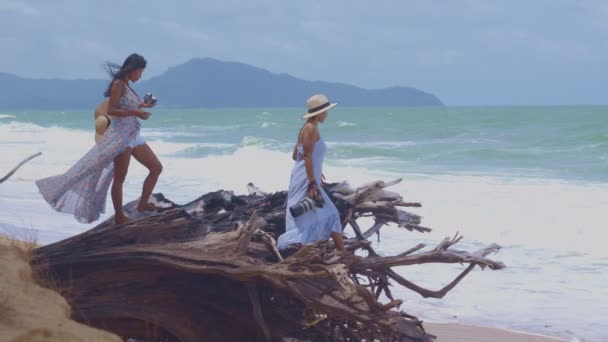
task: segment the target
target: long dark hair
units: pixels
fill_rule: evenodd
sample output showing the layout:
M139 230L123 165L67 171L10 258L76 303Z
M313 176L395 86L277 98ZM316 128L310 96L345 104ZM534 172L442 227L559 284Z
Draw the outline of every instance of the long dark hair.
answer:
M104 94L105 97L109 97L112 85L115 80L120 79L122 80L126 76L131 72L138 69L143 69L146 67L147 63L146 59L142 56L136 53L133 53L126 58L122 66L114 63L108 62L105 65L108 73L112 79L107 89Z

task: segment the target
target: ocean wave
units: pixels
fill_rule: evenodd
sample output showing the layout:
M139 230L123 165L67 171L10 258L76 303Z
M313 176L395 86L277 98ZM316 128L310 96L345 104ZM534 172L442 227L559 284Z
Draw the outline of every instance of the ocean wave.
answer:
M203 135L205 134L200 132L216 132L231 131L235 131L241 129L246 125L240 124L218 125L203 125L197 124L191 126L183 127L189 131L194 131L199 135Z
M194 158L205 157L211 155L221 155L233 153L237 148L238 146L233 144L219 143L200 143L179 150L172 153L171 156L184 157Z
M167 139L179 137L201 137L206 135L203 133L199 133L189 132L170 130L166 130L154 128L142 128L142 135L148 138L162 138Z
M537 159L541 153L537 153L529 149L512 149L490 148L473 148L469 149L464 149L449 151L436 154L439 159L444 158L453 160L455 159L462 160L462 158L472 158L476 161L488 161L492 160L503 161L528 161Z
M367 142L363 143L353 142L328 142L328 155L332 158L346 159L355 158L379 157L394 158L402 158L405 154L410 155L416 151L410 147L416 146L416 142L406 141L390 141L388 142Z
M463 143L478 144L487 144L500 143L501 141L497 139L485 138L468 138L470 139L465 139L462 141Z
M15 131L13 132L34 131L40 131L47 128L33 123L25 122L18 122L10 121L12 122L0 123L0 127L1 127L6 130Z
M412 146L416 146L418 144L413 141L386 141L364 142L351 142L345 141L347 142L327 142L327 145L331 147L379 147L396 148Z
M378 156L376 157L364 157L358 158L340 159L328 160L327 163L340 166L349 166L347 167L355 166L362 167L372 165L393 163L397 160L395 158L383 157Z
M0 123L0 135L2 143L12 143L33 144L55 142L63 142L64 144L69 141L72 146L81 142L85 139L93 143L94 131L92 127L89 132L81 130L55 126L45 127L27 122L17 122L13 121L8 123Z
M146 135L141 134L143 138L152 149L153 149L156 154L163 155L172 155L188 149L196 147L196 144L192 143L181 143L173 142L157 139L151 139Z
M274 122L266 122L266 121L262 123L260 127L263 128L267 128L277 126L278 124Z
M347 122L343 121L339 121L338 123L338 127L342 127L355 126L359 126L355 123Z
M0 119L10 118L14 118L17 116L6 114L0 114Z
M566 251L568 252L561 253L554 256L554 258L563 258L578 257L582 257L586 256L586 254L581 252L575 251Z
M279 148L284 148L291 145L291 143L285 143L274 139L254 136L246 136L242 138L240 144L239 142L239 147L253 146L265 148L271 150Z

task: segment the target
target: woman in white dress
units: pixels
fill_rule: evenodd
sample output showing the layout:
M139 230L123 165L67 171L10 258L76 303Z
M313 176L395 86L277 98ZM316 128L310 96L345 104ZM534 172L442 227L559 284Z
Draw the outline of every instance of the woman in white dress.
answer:
M307 244L319 240L326 240L331 237L339 251L344 251L344 244L342 236L342 227L338 210L325 192L321 186L323 160L327 147L318 130L318 125L326 120L329 109L335 107L336 103L330 103L325 95L315 95L307 100L308 112L302 117L307 120L299 133L292 157L295 162L291 175L287 201L286 220L286 232L279 237L278 242L279 249L283 249L289 245L295 243ZM290 209L295 206L306 197L313 199L318 203L320 198L323 204L294 217Z

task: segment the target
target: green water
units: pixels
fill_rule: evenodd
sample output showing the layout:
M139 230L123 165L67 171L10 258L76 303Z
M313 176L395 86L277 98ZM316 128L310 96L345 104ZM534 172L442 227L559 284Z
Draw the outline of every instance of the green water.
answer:
M325 139L329 144L328 160L343 164L361 163L389 171L450 174L503 175L519 177L535 177L598 182L608 182L608 107L525 107L353 108L337 106L321 129ZM151 119L143 123L143 135L146 139L189 144L175 155L182 157L199 158L217 154L228 154L243 146L257 146L271 150L290 151L300 125L302 110L294 108L246 109L170 109L153 109ZM92 130L92 110L62 112L0 112L14 116L1 118L0 125L32 124L44 127L54 126L68 129Z

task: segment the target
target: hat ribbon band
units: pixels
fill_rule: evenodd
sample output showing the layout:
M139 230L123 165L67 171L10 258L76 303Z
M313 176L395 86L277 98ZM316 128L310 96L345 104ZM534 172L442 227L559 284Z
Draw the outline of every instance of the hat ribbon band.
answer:
M329 107L332 104L329 102L327 102L319 106L309 109L308 108L308 113L311 113L316 112L325 108Z

